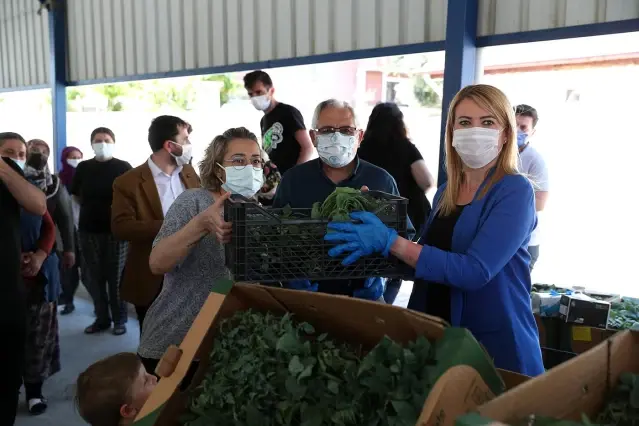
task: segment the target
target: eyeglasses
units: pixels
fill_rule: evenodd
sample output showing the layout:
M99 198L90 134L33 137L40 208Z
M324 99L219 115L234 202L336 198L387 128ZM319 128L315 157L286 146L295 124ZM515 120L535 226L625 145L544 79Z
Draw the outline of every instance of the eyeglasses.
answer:
M346 126L337 128L333 127L323 127L315 130L318 134L322 135L326 134L339 133L346 136L353 136L357 133L358 129L356 127Z
M264 165L264 160L260 158L256 158L249 160L239 157L237 158L233 158L229 160L224 160L225 163L230 163L232 167L238 170L243 169L250 164L254 169L263 169Z

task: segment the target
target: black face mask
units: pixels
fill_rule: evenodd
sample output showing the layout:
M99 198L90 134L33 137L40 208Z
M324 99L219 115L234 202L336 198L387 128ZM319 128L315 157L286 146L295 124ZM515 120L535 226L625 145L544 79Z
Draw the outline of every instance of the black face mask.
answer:
M37 170L42 170L46 167L47 163L48 157L44 155L41 153L31 153L28 157L26 164L31 167Z

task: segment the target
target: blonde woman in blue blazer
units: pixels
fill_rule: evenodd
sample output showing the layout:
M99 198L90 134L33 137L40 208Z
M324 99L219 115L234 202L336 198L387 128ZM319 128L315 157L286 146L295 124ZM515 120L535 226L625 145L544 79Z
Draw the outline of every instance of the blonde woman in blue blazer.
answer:
M536 326L530 304L531 279L529 269L530 258L527 248L531 233L536 225L534 190L530 181L518 172L515 116L511 105L503 92L490 85L472 85L462 89L451 102L446 125L446 156L447 182L439 188L434 200L434 209L417 244L400 237L395 231L385 226L375 215L365 212L352 213L353 223L332 223L328 226L335 232L328 233L324 239L338 243L329 253L333 256L347 255L342 263L349 264L364 256L376 253L395 256L414 269L415 281L408 308L447 319L452 325L469 329L485 347L494 360L497 367L532 376L540 374L544 371Z

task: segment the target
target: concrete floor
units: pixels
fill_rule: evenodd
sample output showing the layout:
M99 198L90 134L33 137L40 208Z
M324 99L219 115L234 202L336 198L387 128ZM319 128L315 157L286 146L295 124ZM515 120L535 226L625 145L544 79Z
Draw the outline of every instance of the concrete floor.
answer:
M61 357L62 370L46 381L43 392L49 403L48 411L40 416L32 416L28 414L25 403L23 393L16 426L76 426L87 425L77 413L73 402L75 382L78 375L92 363L109 355L124 351L135 352L139 341L139 327L134 315L130 315L127 325L127 334L120 336L114 336L109 332L96 335L85 335L83 329L94 321L93 306L86 295L80 291L75 303L76 307L75 313L65 316L59 316Z
M75 382L78 375L92 363L107 356L121 352L135 352L139 342L139 326L134 314L130 313L127 326L128 332L122 336L114 336L108 332L96 335L87 335L83 333L84 328L94 321L93 306L86 292L81 286L75 302L76 308L75 312L66 316L59 316L61 356L62 370L45 382L44 393L49 402L49 407L46 413L39 416L30 416L27 411L25 403L22 396L16 426L81 426L86 425L77 413L73 402ZM405 282L395 302L399 306L406 306L412 287L412 282Z

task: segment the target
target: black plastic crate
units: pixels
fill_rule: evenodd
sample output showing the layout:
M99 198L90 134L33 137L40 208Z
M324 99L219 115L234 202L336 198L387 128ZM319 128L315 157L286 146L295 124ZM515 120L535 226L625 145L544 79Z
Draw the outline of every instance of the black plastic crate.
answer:
M326 279L345 279L375 277L398 277L403 275L401 262L391 256L385 258L380 255L367 256L348 266L342 266L341 262L346 255L333 258L328 255L328 250L336 244L324 241L329 219L311 219L311 209L294 209L288 208L268 209L240 197L233 197L225 203L225 220L232 223L232 240L226 246L226 264L236 281L259 282L282 282L299 279L319 280ZM388 201L388 206L375 213L386 225L395 229L400 236L407 237L407 199L378 191L369 191L368 195Z

